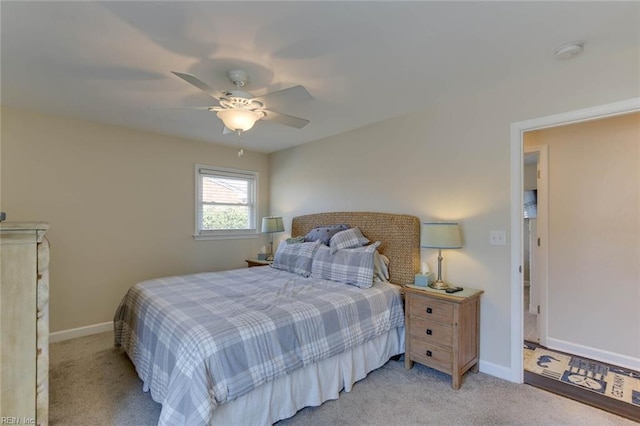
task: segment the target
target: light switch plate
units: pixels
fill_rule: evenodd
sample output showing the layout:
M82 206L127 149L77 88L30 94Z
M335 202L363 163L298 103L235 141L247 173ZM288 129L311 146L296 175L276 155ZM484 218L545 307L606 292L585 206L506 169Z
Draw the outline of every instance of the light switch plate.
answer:
M501 231L490 231L490 245L495 245L506 246L506 231L499 230Z

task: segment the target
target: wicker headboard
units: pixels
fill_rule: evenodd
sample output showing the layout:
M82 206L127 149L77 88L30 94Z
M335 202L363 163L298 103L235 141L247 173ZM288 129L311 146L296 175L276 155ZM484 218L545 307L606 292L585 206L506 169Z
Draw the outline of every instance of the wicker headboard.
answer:
M366 237L372 241L380 241L379 252L387 256L390 260L389 273L391 282L403 286L414 282L414 276L420 269L420 220L416 216L386 213L364 212L331 212L297 216L292 219L291 236L303 236L316 226L339 224L345 223L353 227L358 227Z

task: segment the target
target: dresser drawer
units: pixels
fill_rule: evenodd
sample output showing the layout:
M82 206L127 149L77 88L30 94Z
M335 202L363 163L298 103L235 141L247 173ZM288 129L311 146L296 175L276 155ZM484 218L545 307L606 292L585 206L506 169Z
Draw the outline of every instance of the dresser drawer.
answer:
M409 328L409 335L411 339L415 339L430 343L434 343L448 347L452 347L453 335L453 331L452 326L417 317L412 319Z
M426 366L431 367L448 374L452 374L453 353L451 348L442 347L436 344L424 342L420 340L412 339L410 345L410 358Z
M412 296L410 299L410 315L414 317L427 319L428 320L436 321L447 324L452 324L453 320L453 305L449 302L426 297Z

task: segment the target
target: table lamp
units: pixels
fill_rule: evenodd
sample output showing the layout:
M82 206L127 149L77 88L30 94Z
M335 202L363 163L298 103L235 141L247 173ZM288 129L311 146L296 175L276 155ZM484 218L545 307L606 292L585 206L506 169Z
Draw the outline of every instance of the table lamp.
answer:
M440 290L448 289L449 285L442 280L442 249L457 249L462 248L461 238L458 223L424 223L422 227L421 238L421 247L426 248L438 248L438 268L437 279L433 282L429 284L429 287Z
M264 217L262 220L262 233L270 233L270 252L266 260L273 260L273 233L278 232L284 232L284 226L282 217L272 216L270 217Z

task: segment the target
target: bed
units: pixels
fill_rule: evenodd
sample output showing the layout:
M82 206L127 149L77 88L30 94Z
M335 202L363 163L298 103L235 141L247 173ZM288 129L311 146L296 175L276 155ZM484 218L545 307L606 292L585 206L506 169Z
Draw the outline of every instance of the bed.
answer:
M137 284L125 295L114 317L115 344L122 347L134 365L146 391L162 406L159 424L270 424L293 415L303 407L320 405L325 401L338 398L340 391L350 391L353 384L404 351L404 318L400 287L412 282L419 265L419 218L407 215L360 212L333 212L293 217L291 236L304 236L318 226L345 224L359 229L370 242L363 250L374 248L389 259L389 282L375 282L368 289L322 278L315 268L312 276L269 267L250 268L156 279ZM319 249L315 248L312 258L317 262ZM338 250L335 254L348 254L348 250ZM314 245L309 242L303 245L308 248Z

